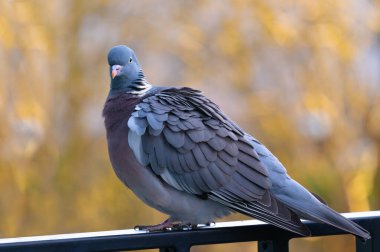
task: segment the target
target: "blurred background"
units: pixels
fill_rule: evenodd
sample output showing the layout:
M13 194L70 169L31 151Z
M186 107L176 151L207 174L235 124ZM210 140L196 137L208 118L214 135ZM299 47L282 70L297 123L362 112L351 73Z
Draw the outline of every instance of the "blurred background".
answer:
M121 184L114 174L109 161L101 112L109 87L109 76L106 56L109 48L117 44L125 44L135 49L149 82L160 85L187 86L202 90L247 131L266 144L285 165L290 175L326 200L330 206L341 212L377 210L380 206L380 0L335 0L313 1L291 0L214 1L208 0L186 1L108 1L104 0L84 1L71 0L33 1L1 0L0 6L0 237L10 237L131 228L138 224L155 224L163 220L165 216L146 206ZM301 251L354 251L354 238L350 236L295 240L291 242L291 248ZM193 247L192 251L256 251L255 243ZM240 215L234 215L224 220L247 219Z

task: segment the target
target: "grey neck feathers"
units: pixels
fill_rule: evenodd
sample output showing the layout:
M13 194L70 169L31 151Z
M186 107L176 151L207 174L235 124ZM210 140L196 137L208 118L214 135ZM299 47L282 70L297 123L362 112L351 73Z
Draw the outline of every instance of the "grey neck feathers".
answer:
M152 86L145 78L144 73L140 70L138 74L138 78L132 82L130 86L130 90L127 91L128 93L140 95L143 94L153 87Z
M111 88L110 93L111 95L115 95L121 93L127 93L140 96L145 94L146 92L152 88L152 85L146 80L142 70L140 70L136 79L132 81L123 80L119 80L115 83L116 79L112 84L111 82Z

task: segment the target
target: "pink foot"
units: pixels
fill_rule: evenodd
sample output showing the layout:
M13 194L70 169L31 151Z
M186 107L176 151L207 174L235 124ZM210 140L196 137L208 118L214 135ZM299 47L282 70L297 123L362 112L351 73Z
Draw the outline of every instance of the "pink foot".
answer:
M169 218L165 221L159 224L146 226L142 225L135 226L135 230L147 231L150 232L156 231L173 230L171 229L179 230L183 230L196 229L199 227L208 227L216 224L214 223L216 222L210 222L202 225L194 224L187 222L178 221L174 221Z
M177 221L173 221L169 219L168 219L163 222L159 224L155 225L150 225L144 226L146 225L141 225L135 226L134 230L150 231L148 232L154 231L173 230L171 229L180 230L185 230L194 229L198 228L198 225L185 222ZM208 223L205 225L207 226L210 224Z
M163 222L159 224L155 225L141 225L135 226L134 230L151 231L158 231L167 230L173 228L175 225L176 224L169 219L168 219Z

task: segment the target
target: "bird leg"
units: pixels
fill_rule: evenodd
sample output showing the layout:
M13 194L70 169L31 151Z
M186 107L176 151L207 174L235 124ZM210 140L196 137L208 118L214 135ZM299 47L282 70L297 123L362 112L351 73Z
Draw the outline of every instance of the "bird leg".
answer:
M177 224L174 222L169 218L163 222L156 225L141 225L135 226L134 230L151 231L155 231L168 230L172 228Z
M209 227L216 224L214 223L216 222L210 222L203 224L196 224L189 222L178 222L173 225L173 229L180 230L199 229L197 228L204 227Z
M159 224L155 225L141 225L135 226L134 230L149 231L147 232L157 231L170 230L174 229L175 230L185 230L194 229L198 228L198 224L194 224L189 222L177 221L173 221L170 218ZM211 226L211 223L207 223L202 226Z

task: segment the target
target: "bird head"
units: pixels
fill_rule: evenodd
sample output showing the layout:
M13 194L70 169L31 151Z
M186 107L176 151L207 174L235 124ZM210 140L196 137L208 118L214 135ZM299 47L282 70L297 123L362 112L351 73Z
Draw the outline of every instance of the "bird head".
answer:
M111 90L115 91L124 90L128 90L132 88L140 80L144 78L141 67L135 54L133 50L128 47L124 45L118 45L110 49L108 56L109 69L111 80Z

